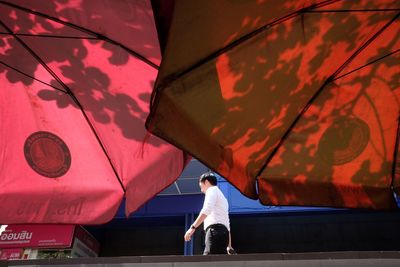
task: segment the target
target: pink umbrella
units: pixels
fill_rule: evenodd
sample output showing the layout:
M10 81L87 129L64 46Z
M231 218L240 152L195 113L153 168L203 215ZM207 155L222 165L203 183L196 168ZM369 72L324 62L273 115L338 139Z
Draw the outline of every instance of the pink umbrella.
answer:
M150 1L98 1L94 0L76 1L59 0L45 1L10 0L0 2L0 64L0 104L0 224L25 223L57 223L100 224L112 219L125 195L126 199L126 214L130 214L176 179L186 164L187 158L183 152L146 132L144 122L148 114L148 103L160 60L160 54Z

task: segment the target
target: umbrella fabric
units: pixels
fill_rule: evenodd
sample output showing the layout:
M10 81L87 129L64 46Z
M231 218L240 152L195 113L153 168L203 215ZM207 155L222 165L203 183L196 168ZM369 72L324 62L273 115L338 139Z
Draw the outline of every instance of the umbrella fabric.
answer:
M342 207L388 209L396 207L392 189L398 190L399 184L395 170L397 160L400 88L400 2L395 0L375 1L242 1L202 1L196 2L176 0L169 16L165 13L172 8L158 8L162 20L170 22L160 36L165 36L163 59L158 76L147 126L153 133L184 149L226 178L245 195L269 205L308 205ZM156 1L162 7L164 1Z
M126 197L126 214L130 214L176 179L188 160L181 151L148 133L144 127L144 121L148 114L150 95L157 74L160 57L159 46L150 3L146 1L99 1L95 0L75 1L13 1L0 1L0 58L0 102L0 211L0 223L62 223L95 224L103 223L113 218L124 196Z

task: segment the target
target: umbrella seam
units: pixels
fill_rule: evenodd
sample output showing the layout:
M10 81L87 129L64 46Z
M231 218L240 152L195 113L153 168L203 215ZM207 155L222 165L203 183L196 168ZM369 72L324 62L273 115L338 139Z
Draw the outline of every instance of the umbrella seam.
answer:
M58 82L63 86L66 91L67 94L72 94L71 90L64 84L61 80L47 65L28 45L21 39L17 36L14 33L1 19L0 23L9 33L12 36L28 51L31 56L35 58L56 80Z
M370 38L353 53L348 59L336 72L332 74L332 79L333 79L357 56L373 41L387 28L395 21L400 17L400 13L397 13L394 17L379 30Z
M398 49L396 50L391 52L372 61L368 62L365 64L350 71L346 73L336 77L332 80L334 81L344 77L352 73L364 68L377 62L387 57L389 57L399 52L400 52L400 49Z
M298 10L265 25L245 35L220 49L199 61L182 71L171 74L164 78L162 82L154 89L157 91L159 91L164 88L175 80L197 68L209 61L230 50L253 37L263 32L271 27L298 16L304 15L306 13L325 13L356 12L393 12L400 11L400 9L374 9L336 10L314 10L323 6L329 5L342 0L327 0L327 1L318 3Z
M8 2L4 1L0 1L0 4L2 4L7 6L16 8L29 14L33 14L59 23L70 27L78 30L85 33L96 36L98 39L106 41L115 45L119 46L137 58L141 60L150 66L158 70L159 66L146 58L146 57L118 42L101 34L96 32L77 25L70 22L67 22L40 12L36 11Z
M71 36L67 36L53 35L39 34L35 34L17 33L12 34L8 33L0 32L0 35L11 35L29 37L35 37L52 38L71 39L90 40L100 40L99 38L93 37L89 37Z
M391 9L387 9L383 8L384 9L346 9L338 10L334 9L330 10L307 10L303 12L306 13L329 13L334 12L334 13L353 12L387 12L400 11L400 9L396 8Z
M148 117L150 119L154 116L153 107L158 105L156 95L162 90L175 80L197 68L214 58L232 49L238 45L246 41L254 36L263 32L273 26L300 15L304 15L304 13L321 12L361 12L361 10L312 10L318 8L332 4L342 0L329 0L305 7L304 7L281 18L271 22L263 26L256 30L245 35L208 56L197 62L185 70L170 75L164 78L162 82L158 83L156 82L157 87L153 89L150 105L151 109L150 113ZM374 9L372 10L365 10L368 11L399 11L399 9ZM150 124L146 122L146 127L150 128Z
M156 86L155 90L159 91L164 88L169 84L186 74L190 72L222 54L236 47L246 41L259 34L264 32L273 26L298 16L302 14L307 10L315 9L324 6L337 2L342 0L325 0L325 1L307 6L290 13L278 19L272 21L249 33L241 37L227 45L205 57L184 70L171 74L163 79L163 81Z
M66 94L68 94L69 93L65 91L52 85L38 79L17 69L6 63L2 61L0 61L0 64L2 64L10 69L11 69L17 72L30 78L48 86L58 91L62 92Z
M304 13L305 10L322 7L342 0L325 0L325 1L302 8L286 15L278 19L268 23L261 27L243 36L220 49L195 63L191 66L184 70L170 75L164 78L163 81L159 82L159 77L157 76L154 89L151 95L150 106L150 111L145 124L146 127L151 133L153 129L153 124L152 122L155 115L155 111L157 108L159 100L158 94L165 88L174 81L188 73L196 69L209 61L230 50L231 50L242 43L274 26L292 18L296 17Z

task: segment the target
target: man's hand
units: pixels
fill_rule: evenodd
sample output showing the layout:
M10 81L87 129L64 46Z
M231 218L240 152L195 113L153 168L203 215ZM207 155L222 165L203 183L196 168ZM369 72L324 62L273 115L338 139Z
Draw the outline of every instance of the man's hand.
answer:
M238 253L232 248L234 247L228 246L227 249L227 254L231 255L235 255Z
M185 234L184 236L184 240L187 242L191 240L191 238L195 231L195 229L189 228Z

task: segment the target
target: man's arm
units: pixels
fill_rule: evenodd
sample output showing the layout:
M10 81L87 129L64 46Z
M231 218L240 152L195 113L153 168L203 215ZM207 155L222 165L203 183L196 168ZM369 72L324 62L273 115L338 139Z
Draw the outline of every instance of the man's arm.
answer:
M191 226L187 231L184 236L185 241L190 241L192 236L194 233L197 227L199 227L203 222L206 219L207 215L202 213L200 213L194 222Z
M216 192L209 188L206 194L204 202L203 207L195 221L187 231L184 236L184 240L189 242L191 238L195 231L197 227L199 227L211 212L216 203L217 197Z
M227 254L232 255L234 255L238 253L233 249L232 244L231 232L229 230L229 240L227 250Z

